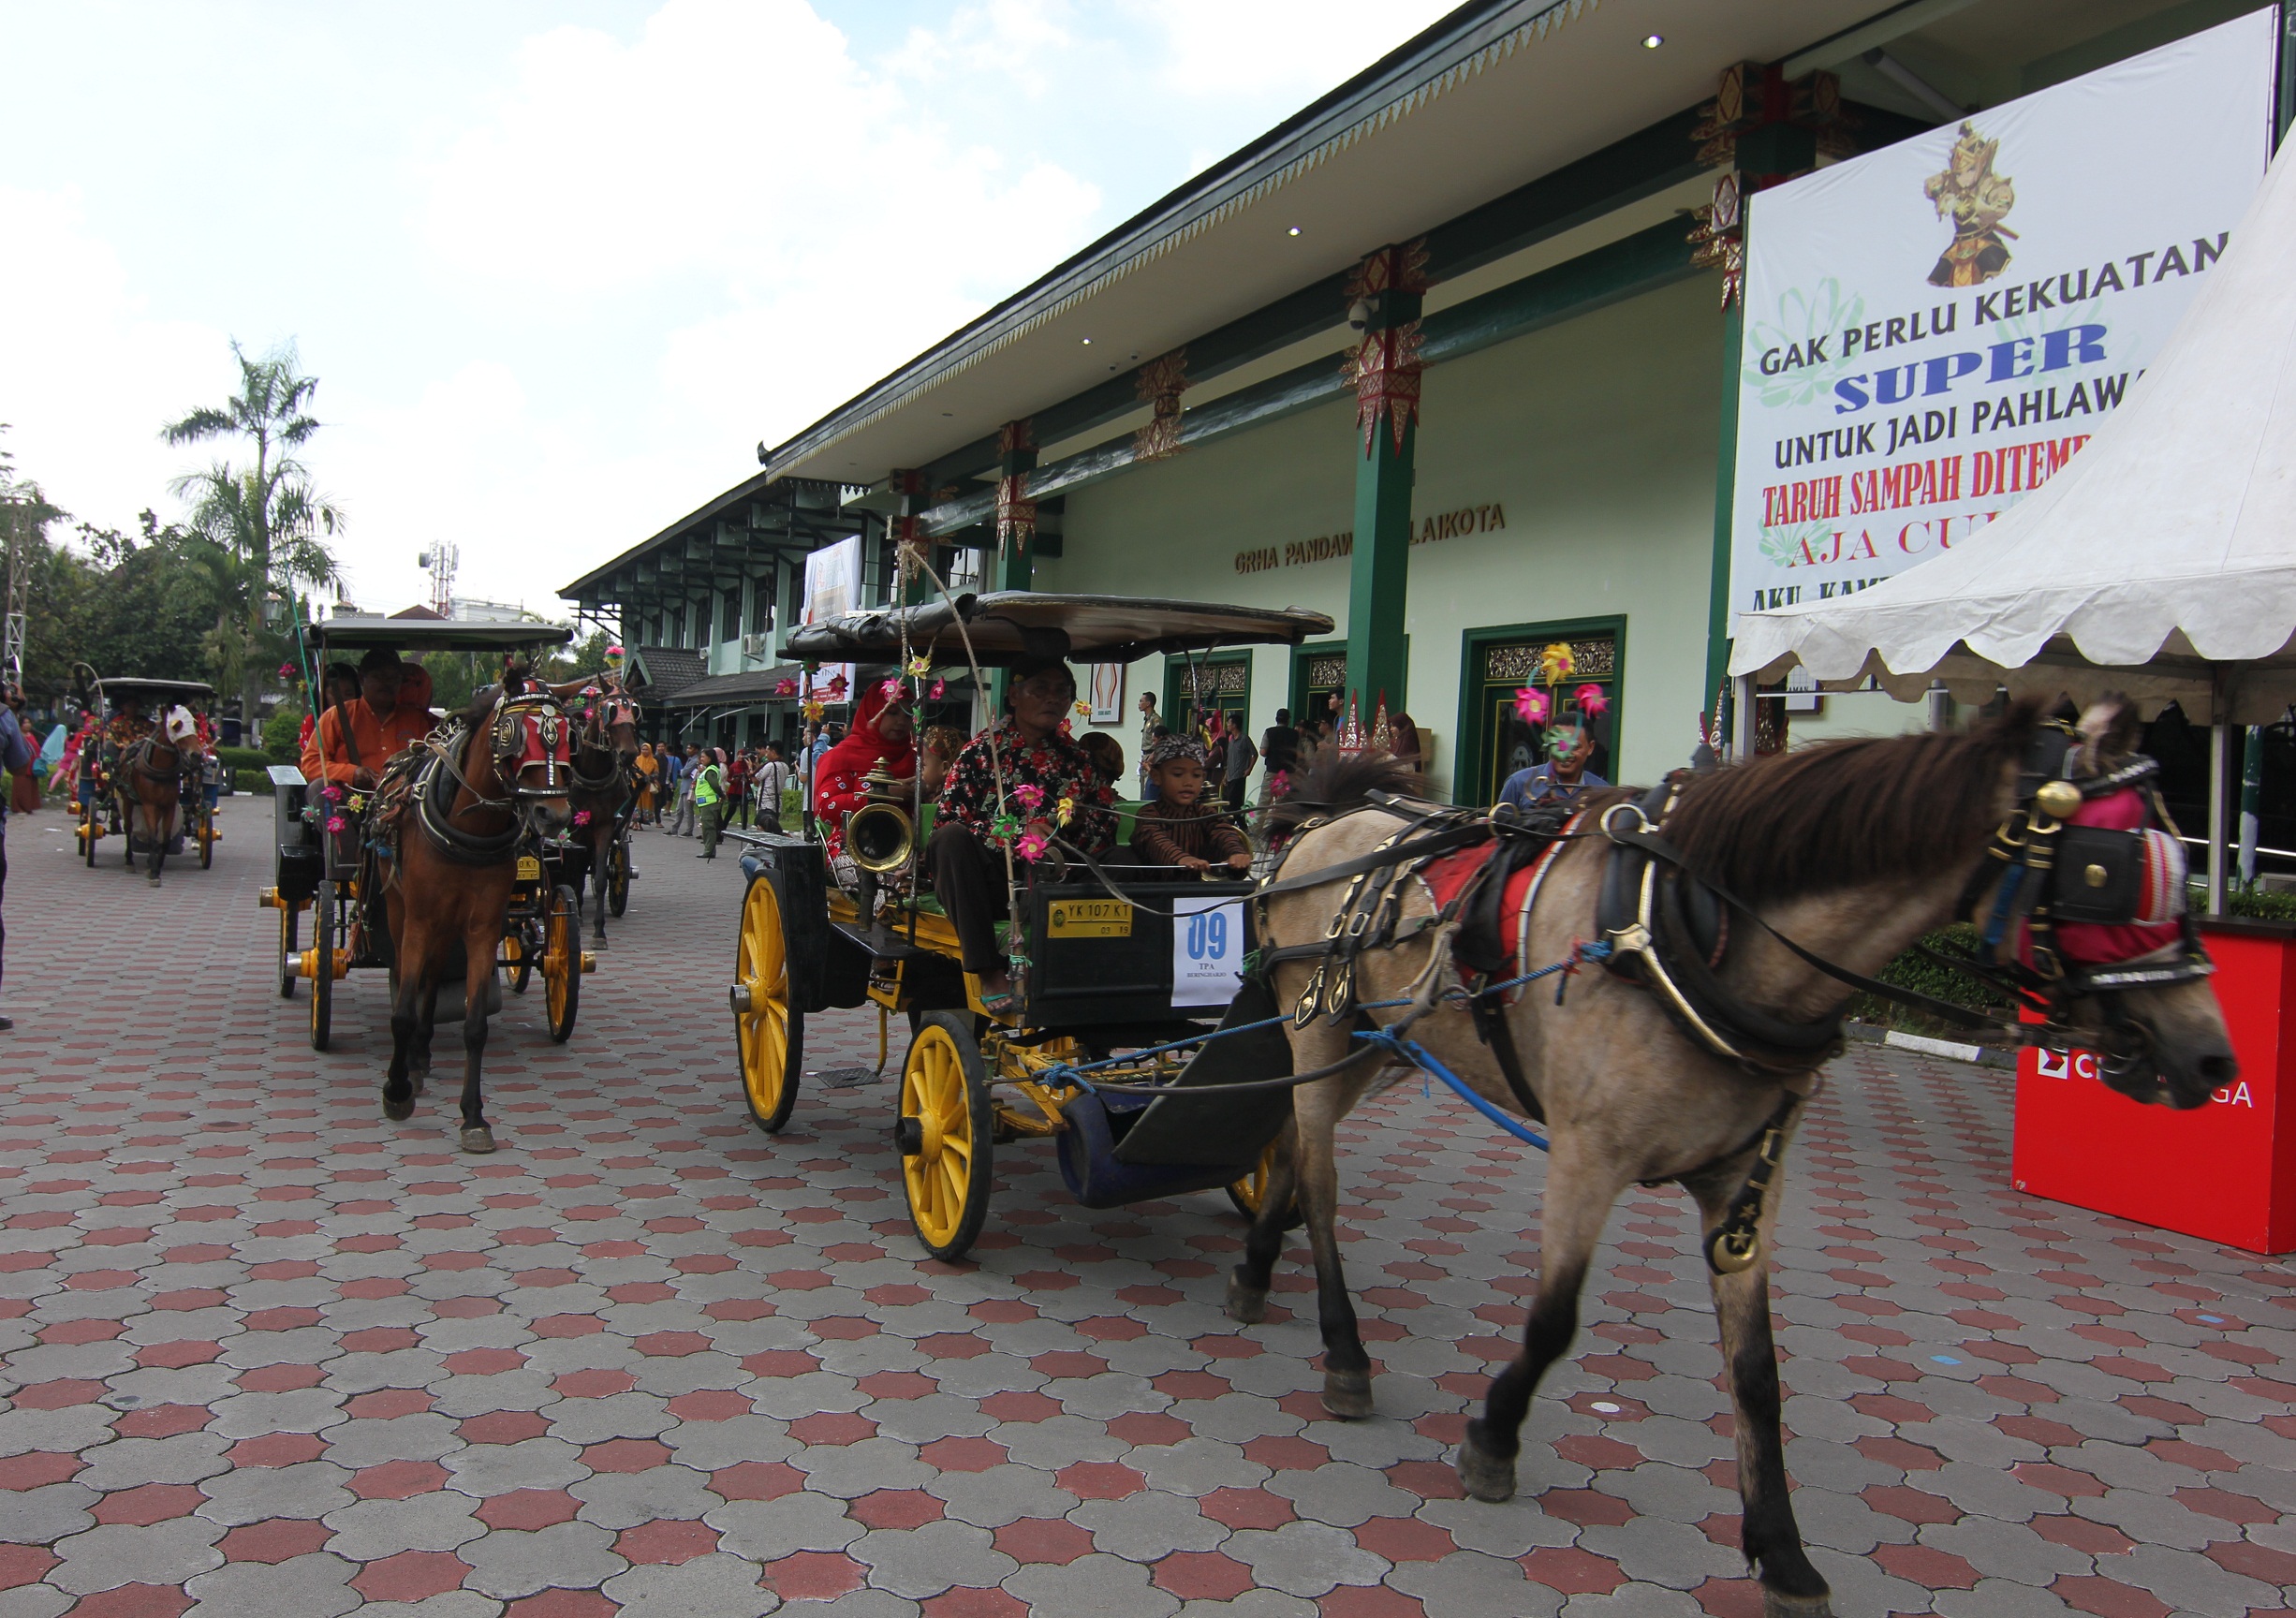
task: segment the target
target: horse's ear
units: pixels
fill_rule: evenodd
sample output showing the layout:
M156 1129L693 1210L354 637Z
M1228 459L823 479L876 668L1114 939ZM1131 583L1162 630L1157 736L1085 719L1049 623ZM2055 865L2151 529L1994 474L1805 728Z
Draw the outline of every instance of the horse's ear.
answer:
M2141 733L2141 721L2135 703L2124 693L2112 692L2106 695L2082 712L2078 726L2084 752L2095 768L2101 770L2108 760L2122 758L2134 751Z

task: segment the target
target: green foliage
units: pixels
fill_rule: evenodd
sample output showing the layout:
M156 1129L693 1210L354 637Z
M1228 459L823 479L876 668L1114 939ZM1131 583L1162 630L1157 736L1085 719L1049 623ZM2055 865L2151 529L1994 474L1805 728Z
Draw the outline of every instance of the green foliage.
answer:
M213 750L219 761L235 772L242 770L265 770L272 761L267 749L218 745Z
M232 778L236 791L257 795L272 795L273 791L272 782L265 771L258 769L242 769L235 772Z
M2226 911L2231 916L2254 919L2296 920L2296 893L2259 890L2254 892L2229 886L2225 901ZM2205 887L2194 889L2191 904L2195 911L2205 911Z
M2014 1015L2010 1002L1980 982L1955 973L1909 949L1874 976L1890 984L2008 1018ZM1872 995L1858 994L1849 1001L1847 1014L1858 1020L1921 1035L1966 1040L1970 1036L1964 1030ZM1920 942L1945 954L1971 955L1978 951L1980 943L1975 927L1956 923L1925 937Z
M302 722L309 712L301 691L289 691L280 698L272 714L265 723L261 754L248 762L257 767L269 763L288 764L297 762L299 740Z
M431 705L452 714L468 706L478 686L491 682L494 676L493 665L482 663L478 654L452 652L433 652L419 660L432 676L434 688Z

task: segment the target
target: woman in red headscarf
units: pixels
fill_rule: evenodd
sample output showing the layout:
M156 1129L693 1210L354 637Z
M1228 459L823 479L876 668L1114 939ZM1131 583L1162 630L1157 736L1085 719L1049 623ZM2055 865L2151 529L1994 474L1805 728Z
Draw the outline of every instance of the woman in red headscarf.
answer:
M903 780L914 776L918 763L913 743L914 718L903 699L886 692L888 682L871 685L856 709L854 723L846 735L823 756L817 771L814 809L828 853L832 858L842 852L846 816L867 800L865 777L881 758L887 773Z

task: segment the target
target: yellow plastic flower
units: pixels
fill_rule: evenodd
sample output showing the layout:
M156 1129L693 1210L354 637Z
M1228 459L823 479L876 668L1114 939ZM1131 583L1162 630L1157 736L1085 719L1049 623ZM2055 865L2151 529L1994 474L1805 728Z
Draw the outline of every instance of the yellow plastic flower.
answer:
M1074 704L1074 713L1077 717L1089 719L1092 712L1090 703L1082 699L1077 699Z
M1072 797L1064 796L1057 801L1056 808L1059 823L1063 825L1067 824L1075 813L1076 805Z
M1547 645L1539 655L1539 668L1541 676L1549 685L1558 684L1571 676L1575 667L1575 660L1568 643L1557 641Z

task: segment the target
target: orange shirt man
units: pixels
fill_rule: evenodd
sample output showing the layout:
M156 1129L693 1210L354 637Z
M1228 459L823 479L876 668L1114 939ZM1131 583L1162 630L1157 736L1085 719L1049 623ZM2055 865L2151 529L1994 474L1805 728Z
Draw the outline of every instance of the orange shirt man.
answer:
M306 780L315 784L325 781L359 788L373 787L389 758L430 733L434 721L426 707L400 703L403 672L396 654L380 648L369 652L360 664L361 699L325 710L300 761ZM349 733L347 744L342 729L347 718Z

